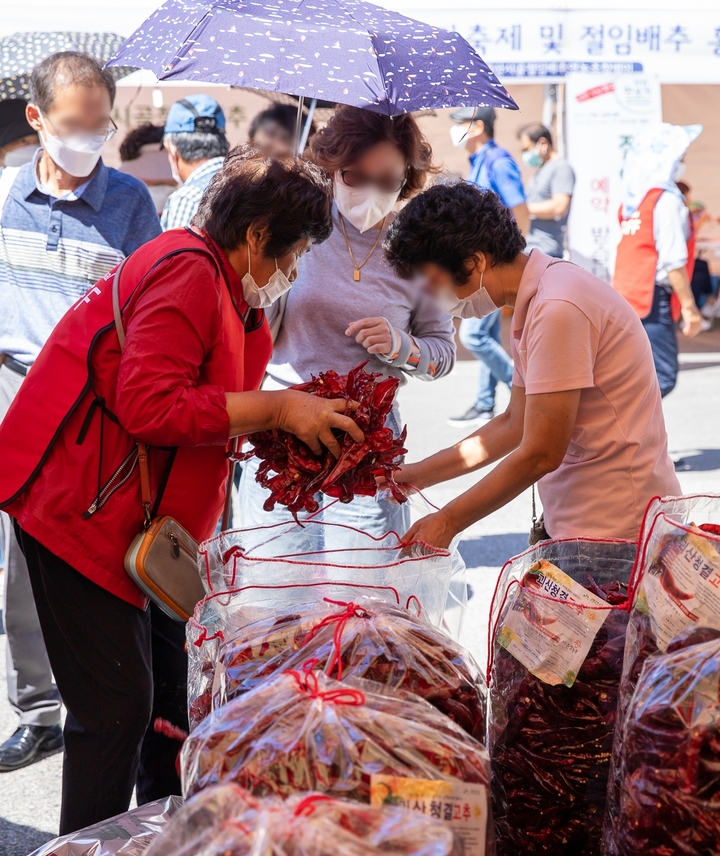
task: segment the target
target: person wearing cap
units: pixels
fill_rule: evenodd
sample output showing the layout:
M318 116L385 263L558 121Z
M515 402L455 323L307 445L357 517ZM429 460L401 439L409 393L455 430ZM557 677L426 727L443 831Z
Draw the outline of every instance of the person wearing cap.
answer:
M106 166L101 159L102 148L117 130L110 116L115 93L114 77L87 54L62 51L43 60L31 72L31 101L26 107L26 124L43 144L31 160L18 167L8 164L8 154L0 178L0 418L4 419L21 389L27 375L59 320L111 268L161 232L159 220L147 190L141 182ZM26 562L7 515L0 512L0 528L5 566L4 620L8 646L8 697L19 718L17 730L0 745L0 772L14 770L33 762L39 754L61 748L63 739L60 727L61 705L43 640ZM24 134L24 126L18 123L16 133Z
M226 123L224 114L218 102L208 95L196 94L175 102L169 110L164 130L163 145L167 152L173 179L181 186L167 199L161 218L162 227L165 231L190 225L205 191L214 176L221 167L229 147L225 132Z
M468 153L471 167L467 180L481 188L493 190L512 213L522 233L527 230L529 219L519 166L507 150L497 145L494 139L496 112L492 107L471 107L458 110L451 114L453 125L449 131L455 147L464 147ZM476 397L471 407L461 415L449 419L447 423L453 427L468 427L488 420L494 415L496 386L499 381L510 387L512 381L513 365L500 341L501 313L499 309L484 319L468 318L461 321L459 332L460 341L480 362Z
M526 166L536 170L527 186L527 206L530 217L530 225L526 235L526 246L531 249L536 248L552 257L563 258L569 212L575 181L575 175L569 163L554 149L552 135L549 129L537 122L522 126L518 133L522 151L522 160Z
M0 167L18 167L32 160L39 146L39 139L38 134L29 124L26 117L27 100L19 99L0 100Z
M655 367L662 397L668 394L675 388L679 367L676 323L681 317L684 336L693 337L701 331L702 319L690 286L694 256L694 236L685 199L677 183L684 173L686 151L702 130L702 125L680 126L662 123L635 136L628 151L623 172L623 192L620 219L621 236L618 247L612 284L629 302L640 318L650 341Z

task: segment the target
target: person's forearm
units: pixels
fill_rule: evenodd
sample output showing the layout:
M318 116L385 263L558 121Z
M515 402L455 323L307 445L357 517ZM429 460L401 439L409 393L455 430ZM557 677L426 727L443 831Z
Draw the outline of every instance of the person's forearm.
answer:
M442 509L452 523L455 530L460 533L474 523L504 506L556 467L541 453L527 453L518 448L474 486L449 503Z
M512 212L519 230L525 235L528 231L530 223L528 205L524 202L513 207Z
M230 437L243 435L258 431L267 430L278 427L282 421L284 410L287 404L287 390L277 390L275 391L253 391L234 393L226 393L227 410L230 421Z
M528 203L527 206L529 214L538 219L553 219L565 216L569 210L570 198L564 195L560 198L554 197L550 199L542 202Z
M510 413L506 412L491 420L476 432L453 446L437 453L424 460L420 465L424 474L421 487L428 487L469 473L495 462L515 449L521 440L522 432L513 431Z
M690 285L687 274L687 269L683 267L668 272L668 278L671 287L678 299L682 308L696 308L695 300Z

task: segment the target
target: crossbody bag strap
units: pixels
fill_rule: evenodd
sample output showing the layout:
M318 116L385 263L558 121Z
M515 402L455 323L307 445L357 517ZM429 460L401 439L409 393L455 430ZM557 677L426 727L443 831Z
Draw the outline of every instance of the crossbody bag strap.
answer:
M138 463L141 491L141 500L144 510L144 525L147 530L152 521L151 512L151 493L148 458L148 448L144 442L136 441L138 453ZM112 290L112 304L114 321L121 351L124 349L126 336L122 319L122 312L120 302L120 275L127 259L125 259L117 268L113 277ZM235 462L233 458L226 486L226 492L222 523L222 530L228 528L235 468ZM238 451L238 439L235 438L233 454Z
M146 530L152 521L150 509L151 505L151 494L148 459L148 452L147 445L140 441L136 441L138 456L138 463L141 491L141 500L144 510L144 525ZM126 336L122 319L119 288L120 274L126 262L126 258L117 268L113 277L112 290L112 302L114 321L121 351L124 350Z

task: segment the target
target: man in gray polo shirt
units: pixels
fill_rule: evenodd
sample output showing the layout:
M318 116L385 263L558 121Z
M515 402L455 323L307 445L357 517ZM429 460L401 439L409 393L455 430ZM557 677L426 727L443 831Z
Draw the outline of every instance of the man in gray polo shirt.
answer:
M5 168L0 174L0 404L0 420L7 412L27 373L56 323L104 274L135 249L162 232L148 189L138 180L105 166L100 158L102 147L116 130L110 115L115 92L114 80L91 56L65 51L45 59L33 71L31 81L32 96L26 112L29 125L39 135L42 147L31 161L18 168ZM30 763L40 754L60 748L63 741L60 729L60 702L43 641L25 561L7 515L0 513L5 572L5 599L3 613L7 636L9 702L20 718L17 730L0 746L0 772L12 771ZM69 716L66 728L74 727Z
M575 180L574 173L569 163L554 150L551 132L542 125L535 123L522 127L518 134L522 150L522 160L526 166L537 169L526 188L527 207L530 217L530 227L526 237L528 251L536 248L553 257L562 258L564 252L568 217Z

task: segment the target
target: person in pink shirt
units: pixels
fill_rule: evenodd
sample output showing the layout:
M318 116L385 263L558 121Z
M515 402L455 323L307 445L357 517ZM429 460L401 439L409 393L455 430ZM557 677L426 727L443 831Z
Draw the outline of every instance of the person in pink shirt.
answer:
M653 496L678 495L681 491L669 453L659 387L648 339L635 311L611 286L580 267L535 250L525 253L525 242L513 218L494 193L465 183L437 185L410 201L392 224L384 245L386 259L401 277L416 277L452 315L463 318L482 317L505 305L513 307L512 348L515 367L509 408L462 441L419 462L403 466L396 478L410 489L421 489L499 462L493 470L442 509L419 520L405 536L446 548L457 534L536 484L544 508L544 537L637 538L645 507Z

